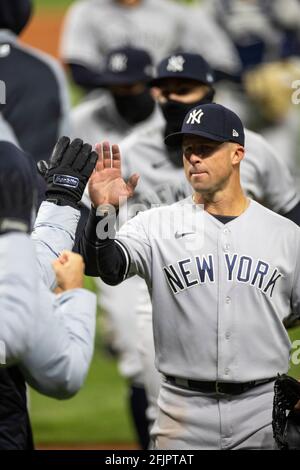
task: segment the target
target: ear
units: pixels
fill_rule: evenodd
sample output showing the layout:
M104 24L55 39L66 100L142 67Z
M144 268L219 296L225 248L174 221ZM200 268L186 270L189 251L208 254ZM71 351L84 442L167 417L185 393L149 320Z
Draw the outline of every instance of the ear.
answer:
M244 147L240 145L236 145L233 152L232 159L232 164L235 165L239 164L242 160L244 157L245 151Z

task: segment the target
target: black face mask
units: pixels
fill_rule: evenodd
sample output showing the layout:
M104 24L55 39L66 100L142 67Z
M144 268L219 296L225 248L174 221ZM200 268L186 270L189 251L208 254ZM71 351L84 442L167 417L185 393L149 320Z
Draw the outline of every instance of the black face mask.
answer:
M163 115L166 121L164 136L177 132L180 132L183 120L188 112L193 108L200 105L212 103L215 94L214 90L210 90L201 100L191 103L183 103L171 100L170 100L165 103L160 105ZM167 151L169 158L174 166L178 167L182 167L182 152L181 147L177 148L170 147L166 146Z
M145 89L143 92L137 95L113 95L116 107L119 113L125 121L129 124L136 124L145 120L151 115L153 111L155 106L155 102L151 95L149 90Z

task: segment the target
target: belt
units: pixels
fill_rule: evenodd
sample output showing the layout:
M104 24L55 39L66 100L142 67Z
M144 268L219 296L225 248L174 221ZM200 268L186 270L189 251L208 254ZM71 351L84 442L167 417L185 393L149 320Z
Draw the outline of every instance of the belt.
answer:
M170 376L165 376L167 382L173 385L199 392L206 393L214 393L221 394L236 395L241 394L257 386L265 384L270 382L275 381L276 377L274 377L267 379L253 381L241 383L235 383L214 381L199 381Z

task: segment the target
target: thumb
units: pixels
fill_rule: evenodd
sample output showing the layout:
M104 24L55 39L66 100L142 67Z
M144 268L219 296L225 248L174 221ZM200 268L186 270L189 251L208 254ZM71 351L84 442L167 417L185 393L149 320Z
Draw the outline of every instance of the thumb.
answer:
M139 175L135 173L129 179L127 183L127 186L132 195L133 194L136 187L138 183L138 181L140 176Z
M37 162L37 169L39 173L42 177L46 177L45 176L48 170L48 164L45 160L41 160Z

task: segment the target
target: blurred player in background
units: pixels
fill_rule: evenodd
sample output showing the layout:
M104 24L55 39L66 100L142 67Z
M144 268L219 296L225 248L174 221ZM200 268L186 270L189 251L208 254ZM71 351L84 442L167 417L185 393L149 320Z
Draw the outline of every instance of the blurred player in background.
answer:
M98 87L101 82L101 75L106 56L111 49L128 46L146 49L156 62L166 55L180 48L183 42L185 11L183 7L170 0L82 0L74 2L67 14L62 37L61 50L61 55L64 62L69 65L74 81L79 85L87 89Z
M299 153L298 149L299 143L298 135L299 123L299 109L292 103L293 82L298 79L300 72L300 4L298 0L205 0L199 8L204 10L214 18L220 29L231 40L242 66L239 83L231 78L219 86L218 100L231 108L236 110L248 127L261 133L276 149L277 153L283 157L293 172L297 171L299 176Z
M50 56L37 50L23 45L19 42L18 37L29 21L32 11L32 0L0 0L0 79L6 83L6 104L1 105L0 109L5 119L10 125L14 132L22 149L31 154L36 161L40 159L49 160L52 150L58 138L62 135L68 135L70 131L69 114L70 106L66 80L62 69L58 62Z

